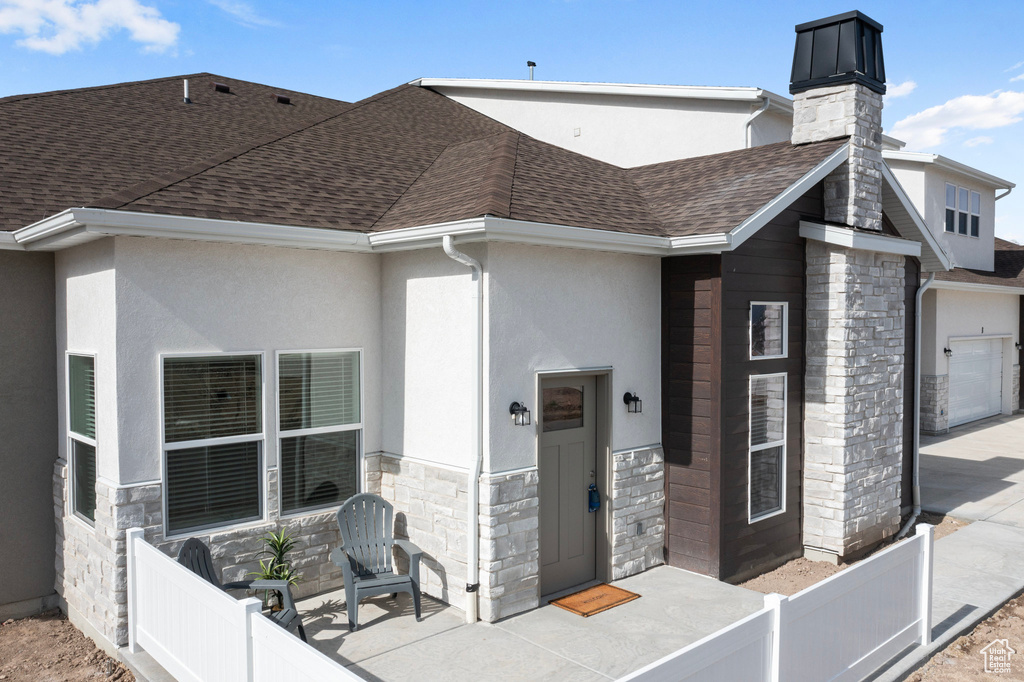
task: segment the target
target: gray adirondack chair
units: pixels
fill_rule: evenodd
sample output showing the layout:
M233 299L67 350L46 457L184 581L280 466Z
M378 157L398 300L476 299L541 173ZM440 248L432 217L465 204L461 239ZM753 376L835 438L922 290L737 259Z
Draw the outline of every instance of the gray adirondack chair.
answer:
M300 615L294 603L288 582L283 580L252 580L232 582L221 584L214 566L209 548L198 538L189 538L178 552L177 562L184 566L218 588L225 591L234 589L271 590L279 592L283 597L283 610L270 613L269 618L288 631L294 626L303 643L307 641Z
M417 622L421 617L421 604L419 567L422 551L410 541L393 539L393 506L378 495L364 493L348 498L336 514L344 546L331 552L331 560L342 569L345 586L347 611L350 631L358 629L358 604L361 598L390 593L396 597L399 591L412 594ZM392 557L392 547L396 547L409 557L409 573L405 575L395 573Z

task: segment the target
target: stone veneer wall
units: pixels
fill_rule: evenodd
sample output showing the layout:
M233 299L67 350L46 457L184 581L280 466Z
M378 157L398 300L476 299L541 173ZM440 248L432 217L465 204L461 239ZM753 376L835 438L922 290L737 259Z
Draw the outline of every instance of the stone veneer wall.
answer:
M112 487L100 480L96 484L97 503L94 528L67 515L67 463L60 459L54 468L54 497L57 532L56 589L69 608L73 619L84 618L90 626L113 645L122 646L127 643L127 573L125 531L133 527L144 528L146 541L174 557L186 538L165 539L163 534L162 486L158 484ZM330 550L341 545L334 509L280 520L278 514L277 469L270 469L267 476L268 523L256 523L225 531L197 532L186 537L197 537L208 545L223 582L242 580L259 567L259 554L265 548L261 538L269 531L284 528L296 538L297 546L291 555L293 567L302 575L302 581L292 589L296 598L340 588L343 584L341 571L329 559Z
M665 505L665 491L664 487L665 471L663 449L658 447L614 453L612 465L612 579L620 579L635 574L664 563ZM637 533L637 523L643 523L642 533Z
M903 418L904 336L904 257L807 241L807 340L805 397L804 546L844 557L893 534L899 527Z
M1020 402L1021 368L1020 364L1014 364L1012 370L1012 381L1011 412L1016 414L1020 409Z
M924 435L936 435L948 433L949 375L921 375L921 384L920 429Z

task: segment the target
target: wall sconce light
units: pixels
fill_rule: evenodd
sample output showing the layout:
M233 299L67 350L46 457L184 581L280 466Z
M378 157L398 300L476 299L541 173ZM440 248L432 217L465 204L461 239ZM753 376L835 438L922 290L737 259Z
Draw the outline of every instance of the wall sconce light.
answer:
M635 394L637 393L626 392L623 397L623 402L626 404L628 413L642 413L642 400Z
M531 424L531 417L529 409L524 405L518 402L511 402L509 409L509 413L514 417L514 425L518 426L529 425Z
M951 357L953 353L953 352L950 348L946 347L943 351L944 353L947 357Z
M1022 344L1019 342L1015 342L1015 346L1018 351L1020 351L1022 348Z

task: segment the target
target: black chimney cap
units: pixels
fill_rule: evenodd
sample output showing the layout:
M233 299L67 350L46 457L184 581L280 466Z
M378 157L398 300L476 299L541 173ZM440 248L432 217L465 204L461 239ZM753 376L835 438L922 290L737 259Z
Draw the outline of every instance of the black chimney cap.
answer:
M886 90L881 34L883 30L882 25L858 11L853 11L795 26L797 35L791 79L790 93L794 94L814 88L852 83L859 83L880 94L884 94Z

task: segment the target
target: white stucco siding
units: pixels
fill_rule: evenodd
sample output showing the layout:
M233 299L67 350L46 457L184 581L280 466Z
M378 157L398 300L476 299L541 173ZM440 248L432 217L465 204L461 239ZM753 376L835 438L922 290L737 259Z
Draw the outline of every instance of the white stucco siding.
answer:
M62 459L67 459L66 352L95 355L97 475L110 481L119 481L119 428L116 343L115 264L115 245L113 239L105 239L55 253L57 359L59 429L58 452Z
M473 415L472 390L475 331L474 284L469 268L448 258L440 248L386 254L382 256L383 336L383 419L382 450L390 454L461 468L468 468L473 449L472 436ZM456 247L487 265L487 245L472 244Z
M276 411L276 351L340 348L362 348L363 450L370 453L380 449L381 359L380 256L372 255L170 240L118 237L115 241L118 385L121 467L120 484L161 479L159 354L249 351L264 353L265 412L264 417L266 465L276 466L278 457Z
M490 429L486 468L494 473L536 465L539 408L537 392L537 372L611 366L611 446L614 451L661 443L660 262L659 258L510 244L491 244L488 251L488 289L489 329L488 386ZM525 401L533 414L532 427L515 427L507 410L512 401ZM628 414L620 396L627 391L635 391L643 401L642 414Z
M741 149L745 146L745 124L750 115L759 108L760 103L688 98L651 97L468 89L448 86L437 89L450 98L542 141L623 167L629 167ZM756 145L784 141L790 138L791 122L788 116L771 116L766 113L755 120L752 136Z

